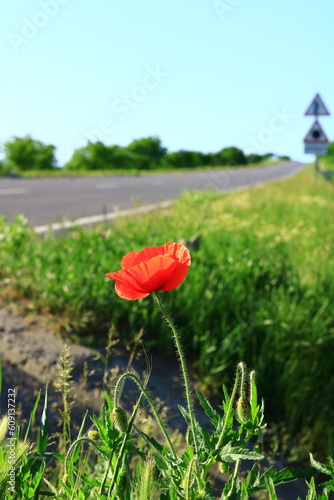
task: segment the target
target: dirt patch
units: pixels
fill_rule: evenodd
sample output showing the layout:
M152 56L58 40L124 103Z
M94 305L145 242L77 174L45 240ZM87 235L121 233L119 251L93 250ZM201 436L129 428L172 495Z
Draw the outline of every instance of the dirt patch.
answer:
M141 351L136 354L125 349L115 348L106 367L104 360L105 350L94 350L71 342L66 338L59 335L49 322L42 317L32 314L23 315L16 311L2 306L0 310L0 349L3 367L4 388L1 403L4 408L7 387L17 387L17 399L23 416L29 416L38 391L49 384L49 393L50 407L57 410L61 405L61 397L55 390L55 383L59 369L58 363L64 343L70 347L73 364L73 384L72 395L75 400L73 417L79 424L86 410L99 413L103 399L103 378L105 373L112 381L116 375L132 369L142 380L147 370L147 365ZM152 397L161 400L168 409L167 414L168 424L174 429L185 430L185 423L178 410L178 405L185 405L183 382L180 377L180 369L176 361L163 359L155 354L151 360L153 368L147 387ZM129 408L135 403L138 396L138 388L129 380L122 391L122 404ZM200 412L201 422L210 424L205 414Z

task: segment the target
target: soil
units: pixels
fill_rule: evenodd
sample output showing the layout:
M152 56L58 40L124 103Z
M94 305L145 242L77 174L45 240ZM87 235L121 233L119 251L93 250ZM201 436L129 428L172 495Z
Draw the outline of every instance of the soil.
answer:
M16 410L21 419L28 421L30 414L39 391L42 390L42 396L36 418L37 422L41 414L46 383L49 388L48 392L50 428L53 433L59 431L60 414L59 410L62 406L61 395L55 388L58 370L58 363L64 342L70 347L73 363L73 388L71 394L71 400L75 395L75 404L72 409L73 433L79 427L86 412L98 414L103 400L103 374L108 373L109 382L113 382L117 375L131 368L142 378L147 368L144 356L115 347L108 362L106 373L103 359L105 352L93 350L74 343L56 333L50 321L36 314L25 314L15 309L10 309L6 304L0 304L0 350L2 361L3 385L1 395L1 415L7 412L7 396L9 387L16 390ZM185 429L184 421L178 409L178 405L185 406L184 391L178 364L154 354L152 361L153 367L148 386L151 395L158 396L163 403L169 426L183 433ZM307 490L303 481L297 481L277 488L280 500L294 500L300 497L305 498ZM138 396L138 389L128 381L122 393L122 406L129 409L135 403ZM207 417L197 407L196 416L202 425L209 425ZM276 462L277 467L282 468L282 464Z

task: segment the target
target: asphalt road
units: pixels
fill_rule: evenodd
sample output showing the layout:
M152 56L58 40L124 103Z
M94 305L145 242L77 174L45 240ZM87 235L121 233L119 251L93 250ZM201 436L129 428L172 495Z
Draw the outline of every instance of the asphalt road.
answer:
M208 187L225 191L292 175L304 166L297 162L286 162L265 167L224 169L208 171L171 174L160 174L128 176L79 177L69 178L0 178L0 215L5 215L11 222L16 214L23 214L28 217L30 225L35 226L86 216L99 215L118 210L132 207L176 198L183 189L201 189Z

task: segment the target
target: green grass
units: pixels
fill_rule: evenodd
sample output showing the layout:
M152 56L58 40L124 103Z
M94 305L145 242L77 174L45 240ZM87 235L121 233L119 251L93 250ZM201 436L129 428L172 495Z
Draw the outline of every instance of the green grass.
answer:
M330 171L334 172L334 157L328 156L326 157L324 157L320 158L319 163L320 169L324 171ZM328 180L333 182L333 176L332 178Z
M71 420L71 407L75 400L71 391L71 359L68 347L64 345L59 368L63 397L63 408L58 408L64 422L63 433L50 435L48 423L49 413L47 390L45 392L42 416L38 424L36 414L41 394L37 396L24 437L21 423L9 412L0 419L0 498L11 500L38 500L44 498L59 500L215 500L262 498L267 491L269 500L277 500L276 486L308 478L306 500L329 500L334 488L334 447L325 465L310 456L312 469L286 467L278 471L276 466L263 464L263 432L265 428L263 403L259 404L254 371L248 373L243 363L238 364L231 394L223 387L222 402L217 411L200 392L196 390L196 397L211 423L209 428L190 418L190 411L179 405L179 410L190 431L183 436L168 429L156 403L145 389L151 368L148 363L148 375L141 381L134 372L127 371L120 376L113 387L108 387L101 410L98 415L85 414L76 436L71 439L67 430ZM127 378L137 386L139 397L128 414L122 406L122 388ZM151 412L139 412L141 403L145 398ZM15 396L10 392L8 406L15 405ZM209 473L213 465L216 469L215 478ZM31 441L35 428L38 437ZM319 481L319 471L323 475Z
M333 185L321 178L314 184L312 169L308 169L292 178L224 196L215 191L184 192L179 201L168 210L119 220L114 225L88 231L79 228L68 232L66 237L40 239L22 223L10 226L3 221L4 238L0 243L0 277L5 290L12 290L29 301L30 307L51 313L62 320L62 326L78 340L94 345L103 344L110 325L114 323L122 341L130 340L142 326L145 331L143 342L149 348L172 354L174 347L151 297L137 301L123 301L115 294L112 282L104 277L105 273L117 270L122 256L127 252L201 234L200 249L192 251L192 265L184 283L172 293L164 293L163 298L180 330L186 352L196 371L199 386L214 395L220 393L222 383L230 383L236 363L242 360L257 371L259 392L265 399L269 420L283 425L290 446L315 450L324 456L333 437L334 407L334 305L334 220Z

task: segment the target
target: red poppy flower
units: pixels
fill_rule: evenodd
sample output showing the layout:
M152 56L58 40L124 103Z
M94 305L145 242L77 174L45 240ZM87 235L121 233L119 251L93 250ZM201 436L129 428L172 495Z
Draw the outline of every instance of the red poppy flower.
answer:
M178 243L169 242L157 247L148 247L139 252L131 252L125 255L121 262L122 269L113 273L107 273L106 276L116 281L115 288L117 294L122 298L129 300L133 300L145 297L151 293L158 290L169 291L180 285L184 279L191 263L190 253L186 247Z

